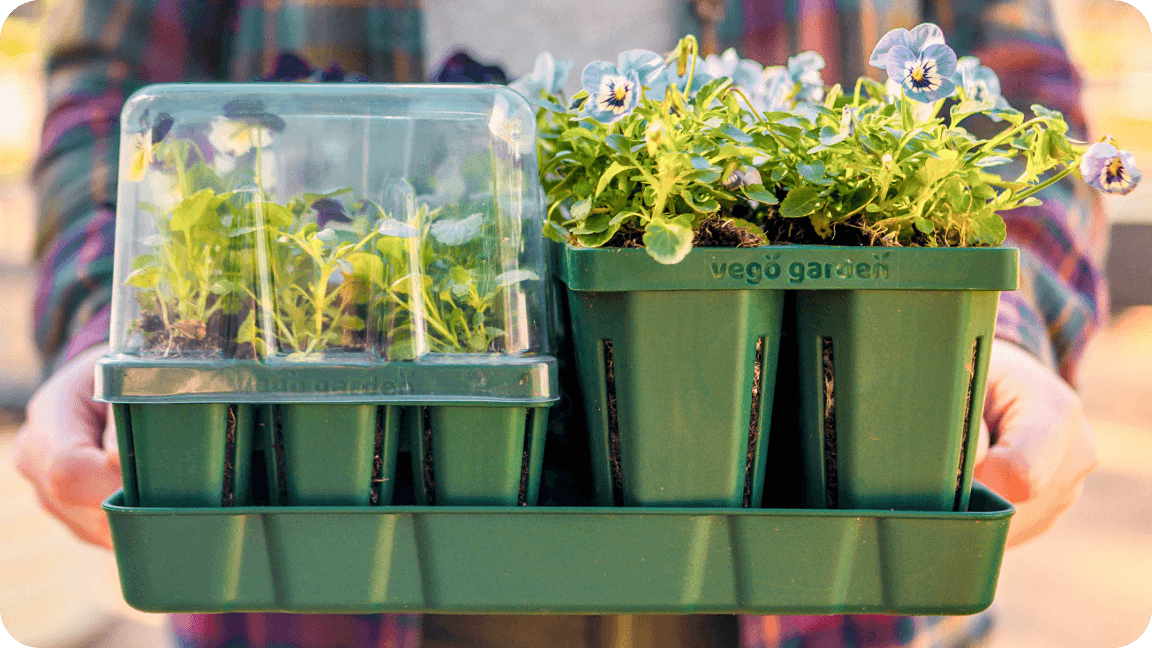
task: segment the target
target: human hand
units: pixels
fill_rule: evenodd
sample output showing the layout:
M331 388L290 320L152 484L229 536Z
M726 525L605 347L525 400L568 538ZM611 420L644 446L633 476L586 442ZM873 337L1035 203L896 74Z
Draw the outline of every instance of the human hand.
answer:
M92 348L79 355L55 373L34 394L27 407L27 419L15 440L14 455L17 468L33 484L42 506L66 525L82 540L111 549L111 537L108 523L100 504L121 485L119 458L114 439L108 406L93 401L95 362L108 350L104 346Z
M1012 519L1008 537L1008 546L1018 545L1045 532L1082 494L1084 478L1097 466L1098 458L1095 440L1084 416L1080 398L1071 386L1029 352L1010 342L996 339L992 347L980 443L973 477L1013 503L1017 510ZM996 440L989 448L989 438Z

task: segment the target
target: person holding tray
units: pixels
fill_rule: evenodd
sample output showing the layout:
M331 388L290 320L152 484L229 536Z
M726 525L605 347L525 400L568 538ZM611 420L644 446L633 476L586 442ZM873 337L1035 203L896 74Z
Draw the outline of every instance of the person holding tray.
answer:
M14 453L19 469L32 483L43 506L85 541L110 548L110 532L100 503L120 486L120 469L106 406L93 402L93 364L106 352L112 273L120 109L130 93L149 83L182 81L319 80L417 81L423 79L422 15L418 0L282 2L87 0L74 30L53 49L49 60L48 111L35 179L41 212L36 249L40 270L35 305L37 343L46 360L49 377L32 398ZM1021 289L1003 295L989 375L984 431L975 477L1017 505L1008 544L1019 544L1044 532L1080 495L1083 480L1096 464L1096 448L1072 382L1079 354L1108 311L1101 267L1106 222L1093 199L1068 182L1047 189L1043 205L1006 214L1010 244L1021 248ZM959 54L974 54L1000 74L1004 96L1017 107L1039 103L1062 111L1081 140L1086 133L1078 76L1058 40L1049 6L1042 0L924 0L921 5L893 3L886 14L864 4L834 0L742 0L743 26L735 44L744 55L775 65L798 51L817 50L826 60L825 78L830 82L865 74L868 45L889 28L936 21ZM292 646L302 648L480 645L593 645L622 639L624 625L602 617L430 617L426 624L416 615L331 615L229 614L173 616L173 629L178 645L197 648ZM795 648L971 645L989 630L988 616L954 618L853 616L747 618L670 617L671 639L685 645L740 645L749 648ZM502 80L497 71L457 58L443 73L454 80ZM715 21L723 2L697 1L700 14Z

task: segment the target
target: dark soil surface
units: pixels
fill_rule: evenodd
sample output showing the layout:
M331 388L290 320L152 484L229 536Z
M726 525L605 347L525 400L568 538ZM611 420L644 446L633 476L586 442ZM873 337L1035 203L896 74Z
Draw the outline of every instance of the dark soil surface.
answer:
M694 233L693 242L693 247L754 247L764 244L762 240L750 232L734 225L729 221L718 217L711 217L702 220ZM643 230L630 227L622 227L603 247L614 248L644 248L643 237Z
M833 228L833 235L831 239L824 239L818 234L808 218L782 218L773 216L760 222L770 244L810 244L852 246L892 246L893 242L887 240L877 233L867 229L862 218L855 216L845 223L836 224Z

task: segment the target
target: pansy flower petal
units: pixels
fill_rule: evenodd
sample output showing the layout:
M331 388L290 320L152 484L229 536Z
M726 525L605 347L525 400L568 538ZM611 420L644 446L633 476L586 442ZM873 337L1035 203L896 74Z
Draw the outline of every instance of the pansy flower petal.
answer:
M951 78L956 70L957 58L954 51L949 46L942 44L932 44L921 50L920 55L921 59L934 61L936 68L936 73L946 78Z
M545 88L548 93L554 95L559 94L567 80L571 70L573 62L569 60L554 62L553 70L549 85Z
M168 112L161 112L157 117L151 130L151 144L161 142L171 129L174 124L174 119Z
M583 89L591 95L599 88L602 78L608 74L619 74L617 67L606 61L593 61L586 66L583 71L581 77L581 82Z
M648 86L659 77L665 67L663 57L651 51L640 49L632 49L619 54L617 68L622 75L631 72L635 72L640 84L644 86Z
M908 47L914 51L921 51L931 45L937 44L944 45L946 42L941 28L934 24L930 23L923 23L910 30L908 37L909 43Z
M887 68L890 54L893 48L898 47L902 47L910 50L912 45L912 40L910 37L910 32L905 29L899 28L888 32L880 39L870 55L869 64L875 67L883 68Z

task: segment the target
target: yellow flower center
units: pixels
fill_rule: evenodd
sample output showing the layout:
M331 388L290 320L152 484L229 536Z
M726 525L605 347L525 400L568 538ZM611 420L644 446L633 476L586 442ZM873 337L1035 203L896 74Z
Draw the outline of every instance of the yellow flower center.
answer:
M624 84L620 84L614 87L614 97L617 101L622 102L624 101L627 95L627 89Z
M912 70L911 75L913 81L918 82L923 82L925 74L923 68L918 66Z

